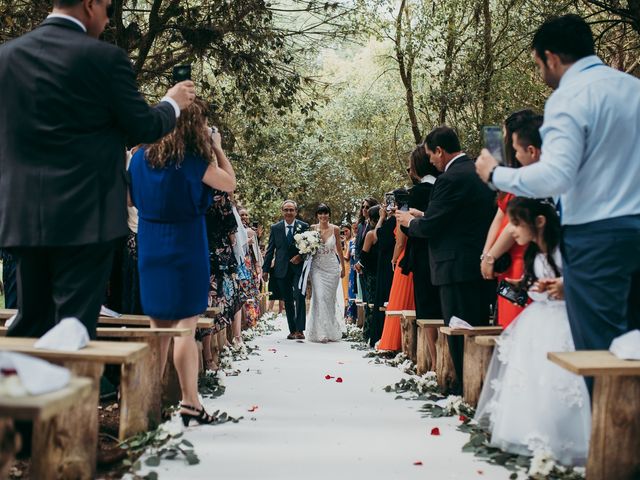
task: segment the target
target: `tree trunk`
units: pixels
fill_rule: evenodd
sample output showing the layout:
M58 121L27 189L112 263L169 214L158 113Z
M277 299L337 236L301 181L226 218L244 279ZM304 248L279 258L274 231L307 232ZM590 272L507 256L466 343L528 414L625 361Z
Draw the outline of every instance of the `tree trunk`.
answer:
M491 98L491 93L492 79L494 72L494 61L492 39L492 20L490 6L490 0L482 0L483 34L483 47L484 51L483 64L484 69L483 73L482 92L482 97L480 126L487 125L489 118L489 105Z
M395 41L396 59L398 63L401 79L405 89L407 110L411 125L412 131L416 144L421 143L422 137L417 118L414 100L414 93L412 85L412 75L415 56L415 52L407 51L408 55L406 58L402 46L403 24L403 15L407 15L407 21L409 15L406 9L406 0L402 0L396 21L396 36ZM408 32L405 34L409 35L412 33Z

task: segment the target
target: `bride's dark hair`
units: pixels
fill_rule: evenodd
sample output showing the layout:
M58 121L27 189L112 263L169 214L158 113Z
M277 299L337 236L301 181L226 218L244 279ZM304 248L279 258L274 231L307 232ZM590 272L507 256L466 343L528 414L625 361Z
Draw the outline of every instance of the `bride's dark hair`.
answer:
M318 206L315 213L316 217L319 214L327 214L331 215L331 210L326 204L322 203L318 205Z
M546 257L549 264L557 277L561 276L560 270L556 264L553 255L555 251L559 246L561 239L561 226L559 217L552 202L548 199L535 199L520 197L515 197L508 203L507 210L508 215L512 224L517 225L524 223L531 229L535 236L540 232L535 223L538 216L544 216L546 220L542 237L547 247ZM537 279L534 270L534 261L537 254L541 251L539 246L534 242L530 242L524 256L525 268L525 274L521 286L527 288L533 284Z

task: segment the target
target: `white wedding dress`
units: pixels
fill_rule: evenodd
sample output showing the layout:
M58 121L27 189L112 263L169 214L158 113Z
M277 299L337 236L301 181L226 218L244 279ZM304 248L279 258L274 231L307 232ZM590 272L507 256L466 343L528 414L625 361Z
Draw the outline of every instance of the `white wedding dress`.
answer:
M318 251L314 256L311 263L310 278L312 290L309 315L307 320L306 337L309 341L320 342L337 341L341 339L344 325L344 302L341 285L341 268L336 252L336 242L335 235L331 235L329 239L321 245Z
M589 396L583 378L571 373L548 360L547 352L575 351L564 301L550 299L546 293L529 292L533 301L505 330L500 337L493 355L474 420L482 422L488 420L491 433L491 444L508 452L524 455L545 452L564 465L584 465L587 458L591 417ZM544 255L538 254L534 263L534 270L537 278L552 278L556 276ZM553 256L557 266L561 269L561 256L557 250Z

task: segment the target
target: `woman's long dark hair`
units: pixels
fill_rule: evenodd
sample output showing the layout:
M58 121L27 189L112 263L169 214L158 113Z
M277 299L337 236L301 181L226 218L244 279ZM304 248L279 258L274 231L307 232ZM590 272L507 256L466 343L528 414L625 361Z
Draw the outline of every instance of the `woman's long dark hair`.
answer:
M376 205L378 205L378 201L375 198L371 197L367 197L362 200L360 204L359 217L358 223L363 225L366 221L366 220L362 212L362 203L366 202L368 203L370 208Z
M545 244L547 249L546 257L549 264L557 277L562 275L553 257L555 250L559 247L561 239L561 226L559 217L552 202L547 199L533 199L521 197L516 197L511 200L508 205L507 210L511 223L515 225L522 223L526 224L532 231L537 236L540 230L536 227L536 218L541 215L545 217L546 221L542 235ZM537 254L541 252L540 247L534 242L530 242L524 256L525 270L525 274L521 286L528 289L537 279L534 270L534 261Z

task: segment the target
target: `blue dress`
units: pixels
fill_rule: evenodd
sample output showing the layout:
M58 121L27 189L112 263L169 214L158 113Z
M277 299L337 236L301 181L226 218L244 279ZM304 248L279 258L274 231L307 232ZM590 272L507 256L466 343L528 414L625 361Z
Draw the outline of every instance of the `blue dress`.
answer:
M179 167L171 164L161 169L150 168L141 147L131 159L129 171L131 179L131 198L139 213L138 238L138 260L141 303L145 314L160 320L176 320L197 315L205 311L207 307L209 284L209 258L204 214L211 201L211 189L201 181L208 165L201 157L187 154Z

